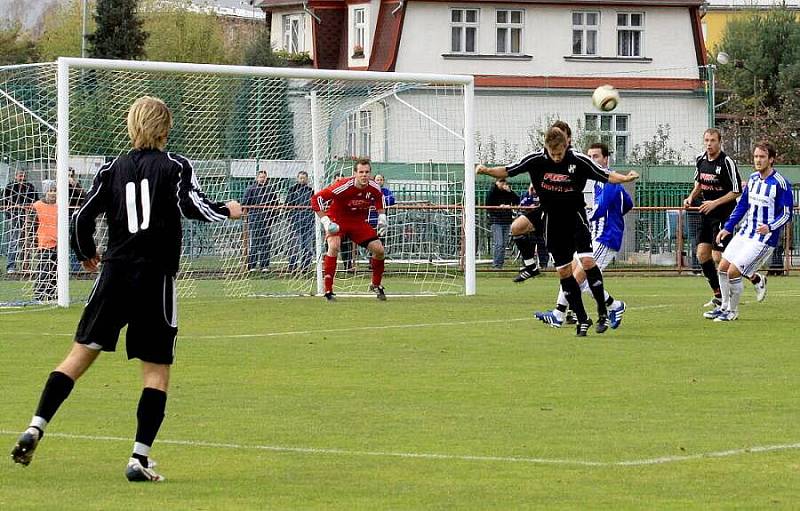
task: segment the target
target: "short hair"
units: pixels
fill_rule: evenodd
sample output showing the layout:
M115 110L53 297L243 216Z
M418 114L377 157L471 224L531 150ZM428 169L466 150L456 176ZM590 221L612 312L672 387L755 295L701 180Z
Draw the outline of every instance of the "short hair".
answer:
M713 128L709 128L704 131L704 136L707 134L715 134L720 142L721 142L722 137L721 136L721 131L717 128L715 128L711 127Z
M565 121L557 120L552 125L552 127L557 128L561 130L566 134L567 138L571 138L572 134L570 126Z
M549 148L559 146L567 146L567 137L564 131L557 127L550 127L545 136L545 146Z
M308 172L304 170L300 170L297 175L297 176L304 175L307 177L308 177Z
M127 120L128 133L132 144L135 149L161 149L165 147L168 134L173 124L172 114L166 104L160 98L149 96L143 96L134 101L128 113Z
M358 157L354 162L353 168L353 172L354 174L357 169L358 165L368 165L371 171L371 161L369 158L365 157Z
M257 171L257 175L262 174L267 174L267 171L264 169L260 169Z
M762 140L757 142L754 146L753 150L760 149L768 153L768 157L773 159L777 157L777 152L775 147L770 141Z
M608 146L604 143L596 142L597 143L592 143L587 150L592 149L600 149L603 156L607 158L610 154Z

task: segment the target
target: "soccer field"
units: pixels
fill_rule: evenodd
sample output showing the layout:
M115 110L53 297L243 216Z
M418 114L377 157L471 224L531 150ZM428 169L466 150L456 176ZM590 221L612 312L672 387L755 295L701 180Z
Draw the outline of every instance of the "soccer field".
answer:
M103 355L81 381L53 421L29 468L14 465L7 454L34 410L42 384L69 347L81 309L0 310L0 386L3 395L0 434L6 455L0 466L0 509L210 509L649 509L796 508L800 499L800 398L800 349L794 329L800 298L797 277L770 278L767 301L757 304L748 283L738 321L726 325L702 319L702 305L709 297L707 283L700 277L607 277L607 288L630 306L620 329L576 339L574 328L548 329L534 320L531 312L552 306L558 281L550 275L515 286L508 278L480 277L477 296L373 299L343 298L331 305L320 298L185 300L180 304L180 334L165 422L152 453L167 481L157 485L128 483L123 474L135 429L135 410L140 391L139 364L125 361L124 352Z

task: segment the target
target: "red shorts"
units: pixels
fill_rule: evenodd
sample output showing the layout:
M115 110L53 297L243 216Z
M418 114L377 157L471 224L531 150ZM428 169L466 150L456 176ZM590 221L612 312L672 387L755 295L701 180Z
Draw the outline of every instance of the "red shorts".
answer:
M365 246L371 241L379 239L376 231L366 220L350 221L340 221L332 218L339 226L339 231L334 234L329 234L326 236L339 236L348 238L358 245Z

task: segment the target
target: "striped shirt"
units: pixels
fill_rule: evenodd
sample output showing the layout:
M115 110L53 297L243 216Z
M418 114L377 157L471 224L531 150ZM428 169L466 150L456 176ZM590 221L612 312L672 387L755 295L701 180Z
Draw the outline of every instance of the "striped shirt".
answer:
M167 275L174 275L178 272L182 235L181 217L208 222L219 222L228 218L229 210L223 203L210 201L203 194L191 163L180 155L156 150L147 149L131 151L102 166L98 172L83 204L72 216L71 229L71 245L79 260L83 261L92 258L97 251L94 235L96 218L104 213L108 227L108 243L102 261L149 264L164 271Z
M754 239L773 247L777 247L783 226L792 219L793 200L791 183L783 176L773 169L771 174L763 180L758 171L751 174L734 210L725 224L725 230L732 232L739 225L738 235ZM755 230L762 224L768 225L770 232L766 234L760 234Z
M624 231L624 221L623 217L633 206L633 200L621 184L602 183L594 182L594 207L590 219L592 223L592 239L618 252L621 248Z

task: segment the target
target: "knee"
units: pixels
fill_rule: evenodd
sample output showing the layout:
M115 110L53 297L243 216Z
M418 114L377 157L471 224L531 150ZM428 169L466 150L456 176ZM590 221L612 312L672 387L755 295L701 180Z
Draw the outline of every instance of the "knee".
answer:
M374 258L379 260L384 259L385 255L385 251L383 246L381 245L377 247L374 247L371 251Z

